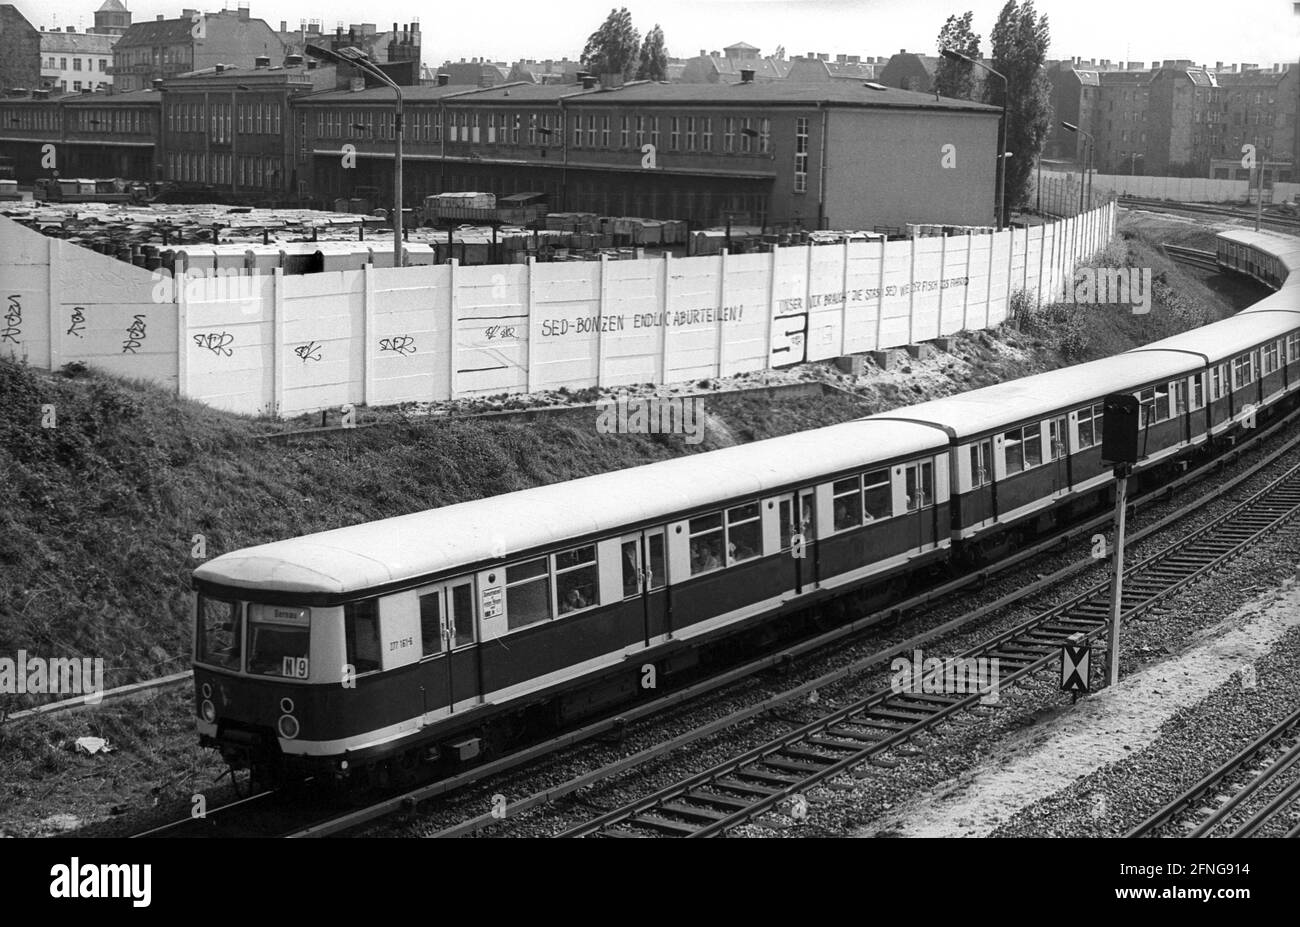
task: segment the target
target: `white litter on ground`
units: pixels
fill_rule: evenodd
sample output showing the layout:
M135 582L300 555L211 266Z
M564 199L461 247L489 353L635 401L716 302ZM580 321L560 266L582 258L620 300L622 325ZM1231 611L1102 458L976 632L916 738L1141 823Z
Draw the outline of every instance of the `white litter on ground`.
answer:
M1157 739L1161 727L1175 712L1200 700L1267 653L1284 634L1300 624L1300 585L1293 579L1244 605L1222 622L1193 636L1189 650L1121 680L1117 688L1092 694L1061 715L1015 736L997 756L962 774L958 780L922 795L857 834L870 837L882 832L907 837L985 837L1024 808L1071 785L1077 779L1111 763L1127 759Z

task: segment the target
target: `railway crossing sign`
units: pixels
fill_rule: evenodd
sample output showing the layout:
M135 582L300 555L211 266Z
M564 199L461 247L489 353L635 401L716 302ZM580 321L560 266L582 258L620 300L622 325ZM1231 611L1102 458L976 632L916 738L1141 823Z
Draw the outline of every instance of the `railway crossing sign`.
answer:
M1076 693L1086 693L1090 691L1090 645L1085 641L1072 643L1068 642L1062 644L1061 655L1061 690Z

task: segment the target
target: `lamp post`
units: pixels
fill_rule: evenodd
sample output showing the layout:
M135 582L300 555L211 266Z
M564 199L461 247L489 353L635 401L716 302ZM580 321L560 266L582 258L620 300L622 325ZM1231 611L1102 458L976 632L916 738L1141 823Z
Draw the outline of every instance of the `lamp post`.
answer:
M1009 94L1009 85L1006 77L992 68L955 50L945 48L941 50L942 56L953 62L961 62L978 67L1001 80L1003 84L1003 91L1002 113L1000 121L999 162L999 189L998 230L1000 231L1006 226L1006 150L1009 126L1008 121L1007 99Z
M306 53L318 59L351 65L364 74L373 78L393 90L396 96L395 103L394 136L395 143L393 227L394 231L394 267L403 267L402 244L403 217L403 97L400 86L372 62L363 50L352 47L345 47L335 51L311 45L305 45Z
M1091 181L1092 155L1095 143L1093 135L1068 122L1062 121L1061 126L1070 132L1082 135L1087 139L1084 174L1087 185L1088 206L1091 207ZM1080 213L1084 207L1084 183L1081 181L1080 198Z

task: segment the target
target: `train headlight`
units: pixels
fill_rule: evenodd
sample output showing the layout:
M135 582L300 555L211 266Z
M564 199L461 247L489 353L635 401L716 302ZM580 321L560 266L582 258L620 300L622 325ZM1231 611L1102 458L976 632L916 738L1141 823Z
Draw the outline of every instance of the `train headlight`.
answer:
M293 739L297 737L300 730L299 722L291 715L285 714L280 717L277 725L280 735L287 739Z
M201 716L205 722L212 723L216 721L216 711L213 702L209 699L204 698L200 705L200 712Z

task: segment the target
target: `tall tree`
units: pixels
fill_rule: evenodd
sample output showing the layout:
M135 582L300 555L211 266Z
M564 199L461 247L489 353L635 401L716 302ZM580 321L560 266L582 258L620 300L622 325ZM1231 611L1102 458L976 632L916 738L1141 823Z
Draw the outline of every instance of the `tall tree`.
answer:
M974 66L970 64L941 57L936 67L933 83L933 90L941 96L971 100L974 87ZM979 60L981 37L972 30L973 11L968 11L960 17L953 15L949 16L938 36L938 50L950 49L975 60Z
M1006 201L1009 208L1024 204L1028 198L1030 176L1046 140L1051 123L1050 85L1043 68L1050 37L1047 16L1037 14L1032 0L1008 0L999 15L991 35L991 66L1007 78L1006 101L1008 118L1006 151L1013 153L1006 166ZM1004 102L1003 82L991 77L984 82L984 101L999 106Z
M642 44L636 78L657 81L667 81L667 71L668 55L663 30L657 23L646 35Z
M598 76L604 74L619 74L625 79L631 78L637 67L641 36L633 26L630 14L625 7L611 12L600 28L589 36L581 58L583 66L590 72Z

